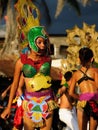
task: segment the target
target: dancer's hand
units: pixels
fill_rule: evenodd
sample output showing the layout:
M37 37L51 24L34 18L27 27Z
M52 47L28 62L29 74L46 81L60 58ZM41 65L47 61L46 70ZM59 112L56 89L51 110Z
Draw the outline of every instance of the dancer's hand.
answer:
M1 98L4 99L6 97L7 93L7 91L5 91L1 94Z
M8 118L9 118L11 112L11 108L7 107L5 109L1 114L1 118L5 120Z

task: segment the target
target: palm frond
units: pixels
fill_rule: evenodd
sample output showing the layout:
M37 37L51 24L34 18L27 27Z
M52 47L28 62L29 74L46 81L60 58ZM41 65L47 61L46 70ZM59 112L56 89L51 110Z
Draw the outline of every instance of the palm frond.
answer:
M84 7L88 6L86 5L90 3L90 0L78 0Z
M67 0L67 1L70 5L71 6L75 9L78 15L81 15L81 11L79 6L79 2L78 4L77 0Z
M55 15L55 19L56 18L59 16L63 9L65 5L66 1L67 0L58 0L57 3L56 11Z
M58 0L57 2L57 6L56 10L55 17L56 18L59 16L65 5L67 3L76 10L77 14L80 15L81 15L80 7L79 6L79 2L78 4L77 0Z

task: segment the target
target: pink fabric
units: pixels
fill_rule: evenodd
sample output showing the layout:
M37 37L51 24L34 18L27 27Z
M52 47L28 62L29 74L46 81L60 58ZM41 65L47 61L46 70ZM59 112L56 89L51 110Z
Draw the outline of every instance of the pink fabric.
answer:
M48 91L44 91L34 92L25 92L25 99L28 100L30 100L28 98L29 96L34 97L35 97L39 98L43 96L47 96L48 97L49 96L50 97L49 100L52 99L54 99L53 91L50 89Z
M98 93L83 93L85 94L80 94L79 100L82 101L83 100L87 101L92 100L98 100Z

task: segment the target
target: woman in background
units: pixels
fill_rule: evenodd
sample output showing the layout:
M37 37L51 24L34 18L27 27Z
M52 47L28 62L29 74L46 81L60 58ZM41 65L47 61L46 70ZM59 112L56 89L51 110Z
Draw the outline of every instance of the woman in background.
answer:
M81 68L74 73L72 79L72 81L69 92L70 95L78 100L77 107L77 113L79 128L79 130L87 130L87 123L89 119L89 129L91 130L95 130L97 129L98 121L98 69L93 67L92 68L92 64L94 60L93 53L91 49L87 47L84 47L79 50L79 56L81 67ZM80 94L76 94L75 91L75 87L78 82L78 84L80 92Z

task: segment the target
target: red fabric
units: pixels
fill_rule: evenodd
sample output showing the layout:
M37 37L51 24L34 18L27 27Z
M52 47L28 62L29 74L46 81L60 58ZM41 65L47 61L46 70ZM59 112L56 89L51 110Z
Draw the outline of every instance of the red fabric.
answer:
M89 106L90 106L92 111L97 117L98 119L98 106L96 102L94 101L89 101Z
M21 106L17 108L14 119L14 126L19 129L21 126L22 128L22 122L23 114L23 110L22 106Z
M36 63L37 62L32 60L33 59L28 58L28 55L26 54L22 54L20 55L21 57L21 62L24 64L28 64L34 67ZM41 58L41 60L36 61L39 62L40 64L39 69L43 63L47 62L51 62L51 58L47 56L45 56Z

